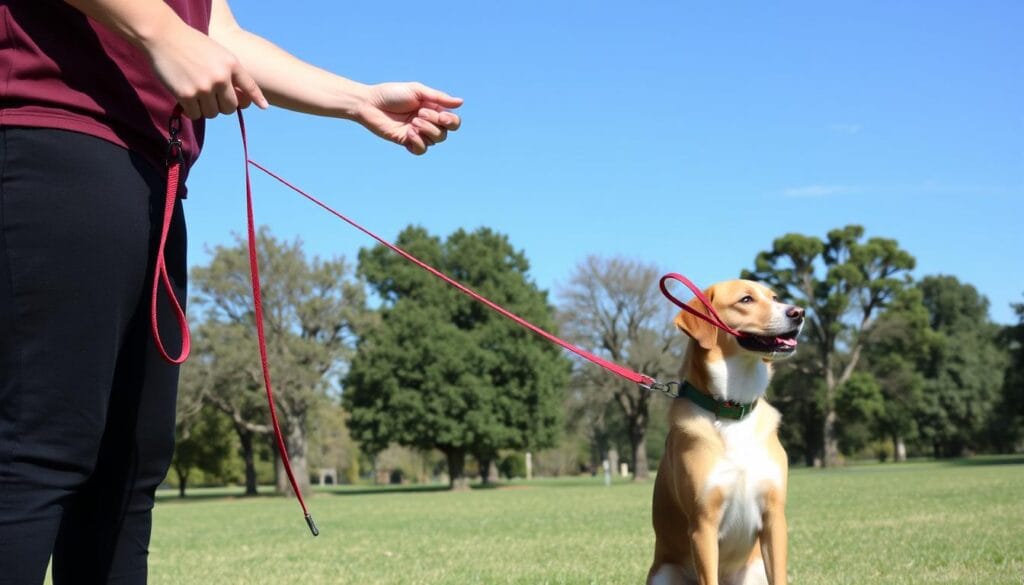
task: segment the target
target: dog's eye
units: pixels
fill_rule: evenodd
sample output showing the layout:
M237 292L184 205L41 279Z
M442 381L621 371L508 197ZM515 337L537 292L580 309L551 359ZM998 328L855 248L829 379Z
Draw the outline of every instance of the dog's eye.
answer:
M748 295L744 297L738 302L746 304L754 302L754 300L752 296Z
M772 298L774 302L778 303L780 300L778 296L773 296Z

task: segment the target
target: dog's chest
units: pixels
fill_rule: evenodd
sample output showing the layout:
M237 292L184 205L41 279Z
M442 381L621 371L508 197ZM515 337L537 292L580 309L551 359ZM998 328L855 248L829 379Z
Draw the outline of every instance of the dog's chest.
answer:
M742 560L748 555L754 539L761 528L765 492L772 486L782 487L782 471L770 456L765 445L766 437L758 435L757 415L755 414L740 421L713 421L716 429L724 444L724 455L714 464L705 484L705 493L716 488L721 489L724 496L723 514L719 529L720 553L723 564L732 557Z

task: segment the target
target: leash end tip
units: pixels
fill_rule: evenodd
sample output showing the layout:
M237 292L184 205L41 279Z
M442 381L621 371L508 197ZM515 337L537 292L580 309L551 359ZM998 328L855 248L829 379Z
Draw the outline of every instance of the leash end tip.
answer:
M319 535L319 530L311 514L306 513L305 518L306 522L310 530L311 534L315 537Z

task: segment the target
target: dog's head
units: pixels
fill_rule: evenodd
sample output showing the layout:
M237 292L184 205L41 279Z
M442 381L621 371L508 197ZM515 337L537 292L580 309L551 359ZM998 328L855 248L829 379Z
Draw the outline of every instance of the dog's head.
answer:
M703 349L722 358L744 352L755 354L767 362L789 357L795 353L797 346L797 337L804 322L804 308L779 302L777 295L769 288L759 283L747 280L731 280L714 284L706 290L705 294L723 321L728 325L746 335L737 338L685 311L680 311L674 323ZM699 300L695 298L686 304L706 315L707 311Z

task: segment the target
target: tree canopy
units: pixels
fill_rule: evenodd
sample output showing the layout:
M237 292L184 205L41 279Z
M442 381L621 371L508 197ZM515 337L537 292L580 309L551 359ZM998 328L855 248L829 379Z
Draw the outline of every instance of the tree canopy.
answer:
M465 455L474 455L483 465L495 460L500 449L536 449L554 445L560 423L561 397L570 366L560 350L379 246L359 252L359 273L382 300L379 324L362 336L344 384L343 403L350 414L350 431L368 452L382 451L391 442L424 449L437 448L447 456L452 487L462 486ZM408 227L397 237L398 245L475 290L548 331L554 327L553 310L544 294L528 277L529 264L522 252L514 249L507 237L485 228L470 233L460 229L443 241L418 227Z
M938 338L918 365L925 379L924 392L925 402L919 417L919 425L924 438L931 443L937 456L959 455L967 451L978 450L988 439L988 427L1000 396L1007 359L998 342L999 329L988 319L988 300L971 285L962 283L952 275L926 276L917 285L928 313L930 325Z
M864 240L864 228L856 224L828 231L825 240L812 236L790 233L774 240L771 249L757 254L754 271L743 271L742 277L764 282L775 289L781 298L795 302L808 310L808 323L803 336L815 346L813 367L824 381L820 404L823 415L820 452L822 463L827 466L836 464L840 456L837 428L839 418L836 408L837 390L850 379L859 363L867 332L876 318L909 282L908 272L915 266L915 259L892 239L874 237Z
M257 240L262 279L261 290L273 387L287 447L301 488L308 484L306 457L308 422L320 403L326 399L353 350L356 334L366 323L365 292L351 277L351 270L344 259L307 258L299 241L281 242L264 229L259 230ZM195 367L203 370L205 400L227 415L239 436L247 469L247 488L254 493L253 438L271 432L258 356L249 278L247 245L240 240L234 247L216 247L209 266L194 268L191 279L197 305L203 317L195 333ZM279 488L287 489L283 474L279 474Z

